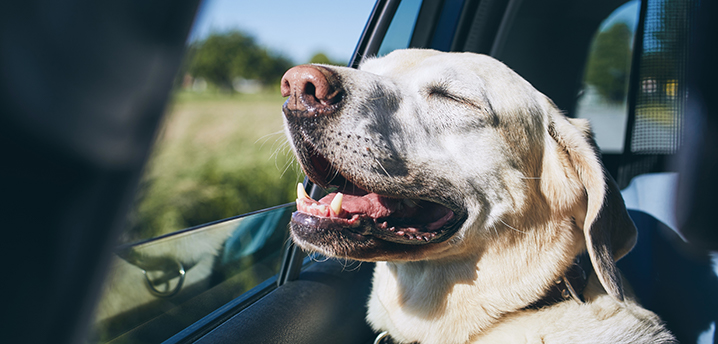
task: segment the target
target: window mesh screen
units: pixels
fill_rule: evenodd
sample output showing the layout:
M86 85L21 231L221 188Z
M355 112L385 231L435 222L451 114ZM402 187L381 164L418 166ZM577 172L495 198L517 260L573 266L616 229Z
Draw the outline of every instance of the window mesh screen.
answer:
M691 6L690 1L679 0L648 1L644 28L643 51L640 62L639 88L636 97L635 119L630 144L630 152L636 154L674 154L681 144L681 127L687 93L685 85L685 69L688 58L688 41L689 35L688 18Z
M691 31L696 28L689 28L690 18L695 15L695 10L698 0L647 0L644 17L642 42L637 81L630 87L635 87L633 102L634 106L632 116L629 120L628 145L624 150L617 172L616 179L620 188L626 187L635 176L646 173L665 171L672 155L679 150L682 140L682 129L687 96L689 91L686 87L686 69Z

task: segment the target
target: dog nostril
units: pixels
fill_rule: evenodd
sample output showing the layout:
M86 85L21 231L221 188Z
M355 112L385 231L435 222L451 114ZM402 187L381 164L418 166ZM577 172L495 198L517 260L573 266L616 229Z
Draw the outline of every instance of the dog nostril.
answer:
M316 87L311 82L307 82L305 86L304 87L304 94L307 96L309 96L314 97L319 103L319 100L317 96L316 95Z
M290 95L291 89L291 85L285 74L282 78L280 85L280 91L283 97L286 97Z

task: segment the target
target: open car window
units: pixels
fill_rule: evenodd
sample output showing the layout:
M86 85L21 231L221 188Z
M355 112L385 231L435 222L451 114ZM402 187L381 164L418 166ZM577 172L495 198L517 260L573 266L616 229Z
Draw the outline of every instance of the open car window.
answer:
M287 239L286 224L291 213L295 208L292 203L194 228L175 232L164 236L118 247L111 265L111 270L103 296L96 312L96 321L93 341L102 342L112 341L139 343L161 342L234 300L235 307L244 300L235 300L247 291L256 288L254 294L262 293L273 287L272 279L279 271L282 248Z
M331 1L316 1L313 8L289 1L267 1L258 6L218 1L203 1L188 41L184 60L175 78L174 89L124 230L113 255L109 274L95 313L89 343L158 343L169 339L203 319L207 322L227 308L241 307L275 288L288 238L287 226L291 212L295 211L296 185L305 179L283 134L281 108L284 101L279 92L279 82L283 73L293 65L307 63L347 64L374 4L374 0L363 0L342 5L344 17ZM327 24L337 28L312 41L313 45L298 42L285 32L293 30L319 32ZM331 12L331 19L322 22L312 19L322 11Z

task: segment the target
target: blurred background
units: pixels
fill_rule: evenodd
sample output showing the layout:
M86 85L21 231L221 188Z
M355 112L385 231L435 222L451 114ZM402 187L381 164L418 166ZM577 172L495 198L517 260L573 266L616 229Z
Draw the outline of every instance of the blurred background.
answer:
M295 162L282 130L281 107L284 101L279 92L279 82L284 72L294 65L308 63L347 64L374 4L373 0L335 2L314 0L301 2L278 0L248 3L222 0L202 2L187 44L187 51L180 70L175 79L171 101L141 181L134 207L130 215L127 229L121 237L121 243L130 243L236 215L292 201L295 197L297 182L304 180L301 170Z

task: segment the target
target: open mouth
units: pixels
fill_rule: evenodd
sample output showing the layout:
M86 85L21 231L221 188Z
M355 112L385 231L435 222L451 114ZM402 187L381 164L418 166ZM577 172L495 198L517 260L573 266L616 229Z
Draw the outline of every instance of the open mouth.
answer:
M312 149L307 149L312 153L311 158L305 160L308 166L303 166L313 182L336 190L317 201L310 198L306 193L302 184L298 185L297 207L298 211L293 214L291 221L306 228L314 228L320 230L339 230L359 240L374 238L390 242L414 245L440 242L449 238L460 227L461 217L455 211L441 204L426 200L407 198L391 195L383 195L367 191L368 189L350 181L339 172L334 172L329 161Z

